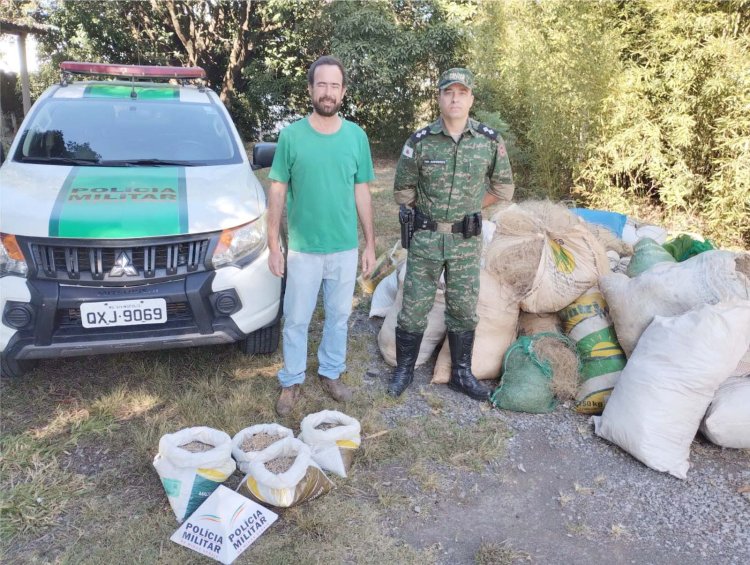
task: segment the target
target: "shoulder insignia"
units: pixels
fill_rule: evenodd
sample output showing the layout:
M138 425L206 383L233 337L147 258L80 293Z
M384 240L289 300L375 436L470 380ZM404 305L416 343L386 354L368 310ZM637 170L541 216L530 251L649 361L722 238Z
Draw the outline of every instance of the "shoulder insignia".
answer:
M427 126L423 128L412 134L411 139L414 143L420 142L422 140L429 134L430 130L429 126Z
M498 132L493 128L479 122L475 130L479 133L493 140L497 140L498 136Z

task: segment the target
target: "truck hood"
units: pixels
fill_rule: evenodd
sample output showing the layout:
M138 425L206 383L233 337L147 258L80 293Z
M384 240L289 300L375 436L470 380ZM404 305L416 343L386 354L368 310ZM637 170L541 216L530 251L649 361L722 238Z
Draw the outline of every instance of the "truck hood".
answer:
M161 166L157 167L76 167L22 163L7 161L0 169L0 232L35 237L61 237L103 239L123 239L205 233L234 227L253 221L265 212L266 202L262 187L247 163L227 165L192 167Z

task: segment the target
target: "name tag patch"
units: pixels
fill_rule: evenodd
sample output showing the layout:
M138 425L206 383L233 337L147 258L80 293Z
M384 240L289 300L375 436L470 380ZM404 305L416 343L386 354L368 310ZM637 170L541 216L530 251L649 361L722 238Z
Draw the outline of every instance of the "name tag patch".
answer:
M424 164L429 165L444 165L446 164L446 160L430 160L428 159L423 161Z

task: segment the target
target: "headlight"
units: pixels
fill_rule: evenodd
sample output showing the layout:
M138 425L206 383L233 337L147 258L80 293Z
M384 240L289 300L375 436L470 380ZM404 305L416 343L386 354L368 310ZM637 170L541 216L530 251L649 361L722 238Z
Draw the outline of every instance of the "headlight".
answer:
M213 254L212 261L213 267L217 268L225 265L251 261L265 249L267 242L266 221L265 214L255 221L236 228L225 230L221 233L219 242Z
M0 234L0 276L3 276L12 274L26 276L28 267L23 255L14 235L8 234Z

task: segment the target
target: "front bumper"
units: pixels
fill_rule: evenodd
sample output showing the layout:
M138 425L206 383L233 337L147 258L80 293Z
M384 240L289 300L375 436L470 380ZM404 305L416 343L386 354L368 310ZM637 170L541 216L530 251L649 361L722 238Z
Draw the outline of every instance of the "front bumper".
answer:
M29 280L9 275L0 279L0 311L3 315L0 330L0 346L5 357L21 360L66 357L116 352L152 350L229 343L241 340L254 331L275 322L280 310L281 280L270 273L267 267L267 251L243 268L231 266L212 271L197 272L167 281L126 287L77 285L48 280ZM83 328L80 317L80 304L87 302L111 301L119 299L126 300L145 298L164 298L167 304L167 321L163 324L101 328ZM20 307L30 313L30 322L21 328L12 326L8 313ZM233 298L237 306L231 308Z

